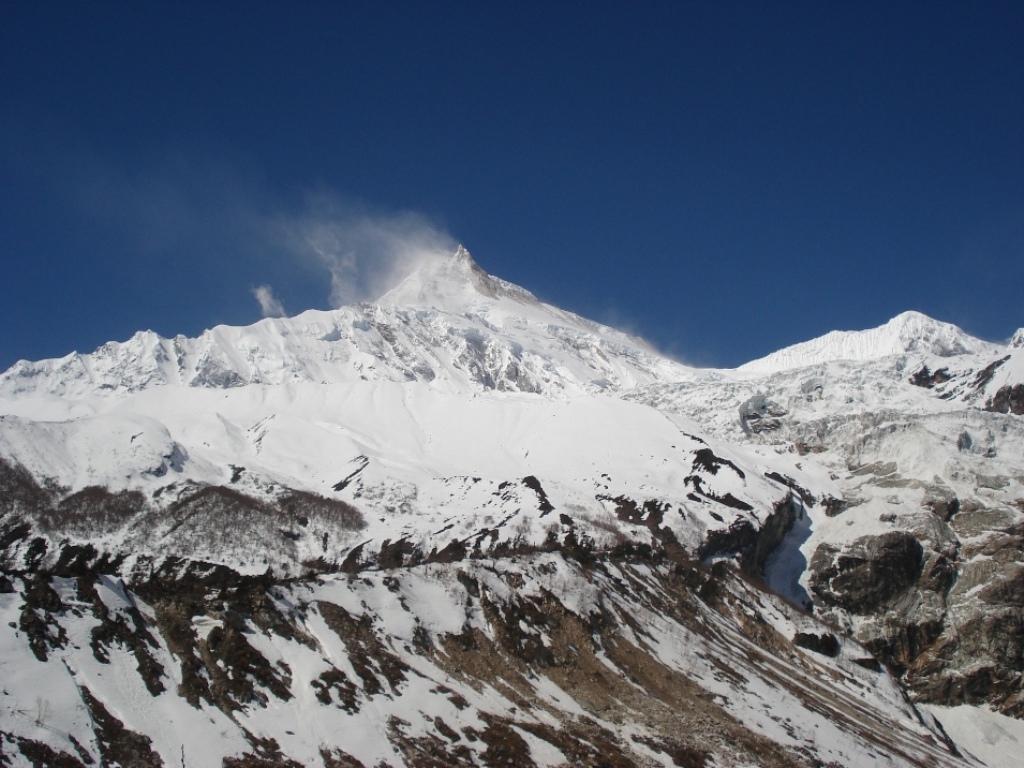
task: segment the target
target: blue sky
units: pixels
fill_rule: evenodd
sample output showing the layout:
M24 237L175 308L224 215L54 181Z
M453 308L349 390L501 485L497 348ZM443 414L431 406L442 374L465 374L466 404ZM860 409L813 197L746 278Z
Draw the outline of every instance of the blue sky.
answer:
M487 271L526 287L546 301L639 334L690 363L733 365L833 329L870 328L907 309L919 310L991 340L1006 340L1024 321L1024 6L1018 2L557 2L48 3L6 0L0 6L0 364L87 351L142 329L191 336L217 323L249 324L262 316L252 289L267 284L290 314L339 300L324 260L294 242L309 227L333 233L341 247L359 250L350 295L365 294L393 235L464 243Z

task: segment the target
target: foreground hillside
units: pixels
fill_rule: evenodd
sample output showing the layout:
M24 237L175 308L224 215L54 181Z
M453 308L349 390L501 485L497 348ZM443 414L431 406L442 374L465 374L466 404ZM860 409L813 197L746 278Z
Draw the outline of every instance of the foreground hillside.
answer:
M499 557L431 558L416 566L366 568L293 580L241 575L227 568L177 560L116 562L84 549L63 548L54 566L7 576L3 585L4 750L11 764L240 766L523 765L626 766L649 765L891 765L948 766L968 764L930 716L913 706L898 685L862 647L739 577L727 562L710 567L627 543L599 554L570 534L560 542Z
M909 312L872 331L833 333L732 370L694 370L667 359L635 339L538 301L525 290L485 274L464 250L423 265L377 302L167 340L148 332L84 355L18 364L0 376L0 611L0 660L5 666L0 716L0 765L405 765L977 765L921 705L983 705L1010 716L1024 716L1024 556L1024 333L1005 346L977 340L952 326Z

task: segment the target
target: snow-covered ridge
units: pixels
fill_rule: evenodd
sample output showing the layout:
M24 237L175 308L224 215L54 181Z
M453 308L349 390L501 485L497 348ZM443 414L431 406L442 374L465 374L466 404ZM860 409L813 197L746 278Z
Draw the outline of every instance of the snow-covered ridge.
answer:
M310 310L290 318L266 319L247 327L218 326L193 339L180 336L168 340L150 331L140 332L124 343L109 342L90 354L73 353L63 358L35 362L21 361L0 376L0 396L42 396L124 395L158 386L219 388L300 383L343 384L362 381L427 382L453 392L488 390L575 394L630 387L660 379L681 380L693 372L657 354L638 339L538 301L529 291L486 274L462 247L454 255L424 264L377 301L329 311Z
M157 386L219 388L300 383L343 384L361 381L426 382L449 391L499 390L572 395L605 391L619 392L649 384L720 378L724 372L701 372L666 359L641 340L539 301L530 291L485 273L461 245L454 254L421 262L403 281L373 302L326 311L310 310L289 318L268 318L246 327L218 326L195 337L164 338L151 331L141 331L125 342L108 342L89 354L75 352L58 359L19 362L0 375L0 397L80 397L90 393L105 396L129 394ZM947 357L963 355L1005 353L1007 348L974 338L957 327L914 312L904 312L878 328L860 331L837 331L786 348L737 368L743 376L767 374L841 360L873 360L896 354ZM1024 345L1024 329L1009 344L1011 350Z
M873 329L858 331L832 331L818 338L793 345L742 365L738 371L761 374L806 367L826 362L842 360L871 360L895 354L917 353L945 357L976 353L989 353L998 350L999 346L973 337L954 325L935 320L919 312L909 311L898 315L883 325Z

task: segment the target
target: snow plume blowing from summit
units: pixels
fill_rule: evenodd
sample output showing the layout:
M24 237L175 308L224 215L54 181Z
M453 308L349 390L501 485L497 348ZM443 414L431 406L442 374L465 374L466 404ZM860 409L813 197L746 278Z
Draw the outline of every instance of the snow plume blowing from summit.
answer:
M282 317L286 315L284 307L280 300L274 294L270 285L260 285L252 289L253 294L260 306L263 317Z
M282 188L269 183L256 169L171 151L154 160L126 167L111 159L73 151L44 168L40 181L60 195L55 205L65 205L107 251L129 253L147 268L139 272L161 276L158 284L174 285L184 275L201 275L202 286L225 285L234 278L238 287L227 296L209 292L205 301L257 300L262 317L284 316L286 307L306 309L328 299L335 306L376 298L426 259L453 253L458 244L422 214L380 210L325 185ZM309 295L321 285L324 269L330 277L329 288L319 295Z
M301 214L281 219L280 225L289 251L323 266L328 271L331 281L330 299L333 306L338 307L360 301L376 299L414 269L429 261L445 258L457 249L456 241L433 224L423 215L413 212L387 214L370 211L363 207L344 203L331 196L321 195L310 201Z

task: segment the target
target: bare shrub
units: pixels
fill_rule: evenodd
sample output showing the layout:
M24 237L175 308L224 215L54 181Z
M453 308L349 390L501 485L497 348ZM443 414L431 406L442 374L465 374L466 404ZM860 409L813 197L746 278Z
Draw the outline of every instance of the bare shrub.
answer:
M27 469L15 462L0 457L0 519L10 514L25 514L34 515L49 508L63 489L51 482L39 483Z
M44 530L53 533L69 533L80 536L102 535L112 533L122 528L137 514L146 510L148 505L144 495L137 491L124 490L114 493L102 487L90 486L68 496L62 500L49 512L41 517L40 522Z
M346 502L321 496L317 494L300 491L292 491L278 499L281 510L290 518L304 527L314 519L322 525L339 527L345 530L354 531L363 529L366 525L364 517L360 511Z

